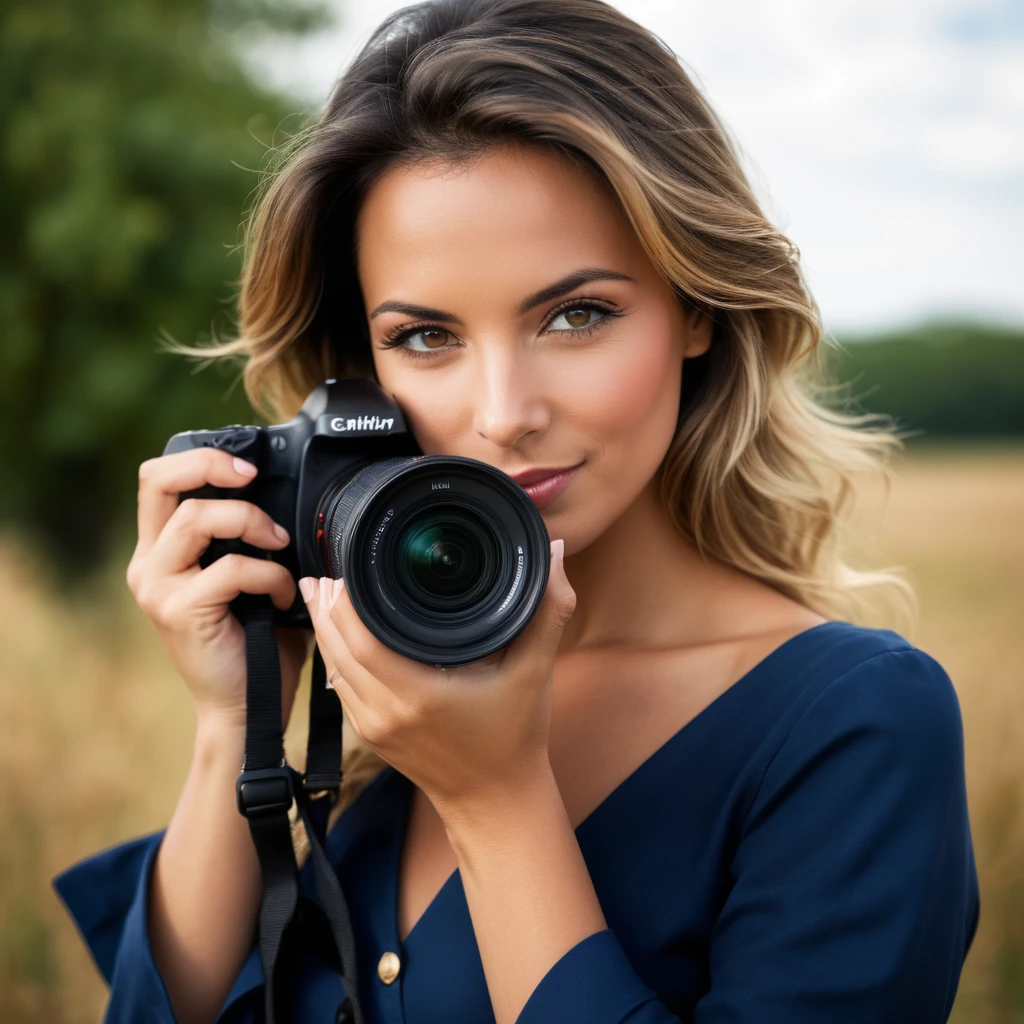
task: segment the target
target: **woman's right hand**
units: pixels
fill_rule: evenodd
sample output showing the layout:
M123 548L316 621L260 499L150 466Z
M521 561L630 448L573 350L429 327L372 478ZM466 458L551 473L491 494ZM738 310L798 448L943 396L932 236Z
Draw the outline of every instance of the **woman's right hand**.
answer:
M288 544L287 531L251 502L232 499L187 499L179 504L179 494L209 484L220 487L240 487L250 482L258 471L254 465L218 449L205 448L157 457L142 463L139 470L138 541L126 573L127 584L141 608L154 623L172 659L188 685L200 719L212 715L240 725L245 723L246 693L245 631L228 606L240 593L269 595L275 607L285 610L294 602L296 586L290 571L277 562L235 554L224 555L203 570L197 562L213 538L237 538L263 549L279 550ZM297 688L298 675L308 653L312 631L280 628L277 632L281 659L283 720L286 724Z

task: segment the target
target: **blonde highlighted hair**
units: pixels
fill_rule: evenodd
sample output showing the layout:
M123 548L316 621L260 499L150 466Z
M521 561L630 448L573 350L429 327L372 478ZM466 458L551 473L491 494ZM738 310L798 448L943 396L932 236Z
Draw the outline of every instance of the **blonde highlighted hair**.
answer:
M601 0L436 0L403 9L385 20L336 84L319 119L296 133L274 155L247 220L236 339L189 352L205 357L243 356L245 389L255 406L275 418L291 417L309 391L327 377L375 376L354 258L354 223L361 199L386 167L423 158L466 159L500 143L549 147L605 178L651 259L681 299L714 317L714 335L708 354L687 362L677 432L659 470L661 496L680 530L704 553L748 573L827 617L863 622L885 602L909 624L914 609L912 592L898 571L855 568L849 561L849 515L860 474L880 470L899 440L885 420L843 412L826 404L822 324L800 269L797 249L761 212L726 130L673 54L658 38ZM364 747L348 744L344 806L381 763Z

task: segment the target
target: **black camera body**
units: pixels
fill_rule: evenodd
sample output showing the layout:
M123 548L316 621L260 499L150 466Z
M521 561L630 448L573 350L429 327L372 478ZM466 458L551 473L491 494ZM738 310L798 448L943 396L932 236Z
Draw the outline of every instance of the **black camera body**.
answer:
M193 430L175 434L166 444L164 455L202 447L216 447L255 464L259 471L252 482L236 489L205 486L180 496L208 499L229 498L251 501L289 531L290 543L281 551L267 551L236 540L213 540L199 562L204 567L231 551L281 562L297 580L303 576L343 578L360 619L386 644L410 658L439 665L457 665L482 658L507 645L526 625L544 594L549 568L549 539L544 520L525 491L503 472L483 462L459 456L425 456L408 430L401 410L372 379L326 380L309 395L298 414L288 423L266 427L234 425L215 430ZM276 626L310 627L305 603L298 594L291 608L275 612ZM234 609L244 610L244 597Z
M213 540L199 563L204 567L230 551L269 558L284 564L296 579L306 576L340 578L341 572L329 573L317 544L317 534L309 528L315 523L320 496L333 481L372 461L397 456L414 456L422 454L407 430L401 411L372 381L363 378L343 381L328 380L313 391L295 418L286 423L272 426L234 425L212 430L192 430L175 434L166 444L164 455L201 447L218 448L255 464L259 471L251 483L239 488L204 487L182 494L180 498L229 498L246 500L256 505L289 531L290 544L280 551L269 552L236 540ZM282 614L277 625L307 626L311 625L300 597L290 610Z

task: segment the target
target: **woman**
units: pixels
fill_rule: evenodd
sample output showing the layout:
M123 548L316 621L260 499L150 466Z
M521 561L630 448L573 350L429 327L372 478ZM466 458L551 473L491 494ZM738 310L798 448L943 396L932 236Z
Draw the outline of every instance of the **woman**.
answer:
M346 773L356 779L328 836L327 853L349 896L360 957L360 999L369 1021L626 1022L944 1022L979 912L965 795L960 707L944 669L893 631L858 626L878 590L902 591L896 575L852 569L839 545L853 480L895 445L893 435L816 404L813 394L822 331L791 245L761 214L723 129L670 52L650 34L599 0L441 0L389 17L339 81L319 122L298 137L254 209L240 301L240 338L214 352L245 355L249 396L283 418L326 376L372 375L400 406L423 452L475 457L517 477L536 502L554 539L549 589L528 628L498 655L442 674L381 645L358 619L340 581L299 580L332 683L361 746ZM276 562L232 557L201 570L196 561L211 537L238 537L273 551L288 541L266 515L245 502L178 502L178 494L206 482L238 487L255 468L211 449L154 459L140 468L139 541L127 578L188 684L198 712L194 762L169 828L86 861L56 881L112 986L110 1020L259 1020L262 976L253 941L261 878L246 825L233 806L244 735L244 641L227 603L240 592L269 594L279 608L292 604L295 582ZM304 959L294 992L294 1021L331 1021L344 989L327 967ZM281 635L287 713L308 638Z

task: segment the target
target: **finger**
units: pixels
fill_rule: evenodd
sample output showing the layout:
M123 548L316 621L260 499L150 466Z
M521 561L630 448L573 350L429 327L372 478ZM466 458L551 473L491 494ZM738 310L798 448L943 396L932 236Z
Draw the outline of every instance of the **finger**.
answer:
M219 449L201 448L154 458L143 462L139 468L138 521L139 548L143 552L148 551L177 507L180 493L208 484L221 487L240 487L250 482L258 471L254 465Z
M564 541L560 539L551 542L551 561L547 586L541 603L525 628L507 648L506 668L513 671L534 660L548 666L553 665L564 628L574 612L576 604L576 595L567 578L564 568Z
M284 527L275 523L267 513L250 502L231 499L200 499L190 498L178 505L150 550L149 565L158 571L169 574L179 572L193 565L214 538L227 539L238 538L257 547L278 550L287 545L289 537Z
M320 596L322 604L326 593L330 604L325 612L346 645L343 657L348 657L374 681L388 680L387 690L396 695L421 695L425 684L436 683L436 671L422 663L400 654L385 644L369 630L356 611L343 580L336 580L331 594L325 587ZM346 671L346 663L339 661L339 667ZM369 696L363 686L364 698Z
M369 672L354 659L344 639L331 617L331 607L335 599L334 595L341 582L326 578L320 578L313 581L315 585L311 612L311 616L325 662L329 659L335 673L343 677L352 691L365 703L367 699L367 689L378 681L371 679Z
M299 580L299 586L314 626L317 644L324 662L328 684L338 692L344 708L352 708L357 715L366 713L366 706L361 696L351 684L336 660L339 653L346 655L335 629L328 618L320 613L324 605L321 601L321 593L330 594L326 600L333 599L333 581L308 577ZM362 739L363 734L356 729Z
M336 693L341 704L345 719L349 721L359 738L365 741L365 734L364 730L367 713L366 706L344 676L333 664L327 665L325 661L328 673L328 684Z
M295 581L288 569L273 561L230 553L216 560L210 566L195 574L189 582L176 593L176 600L191 607L205 607L225 605L241 594L268 595L277 609L287 610L294 601L296 590Z

